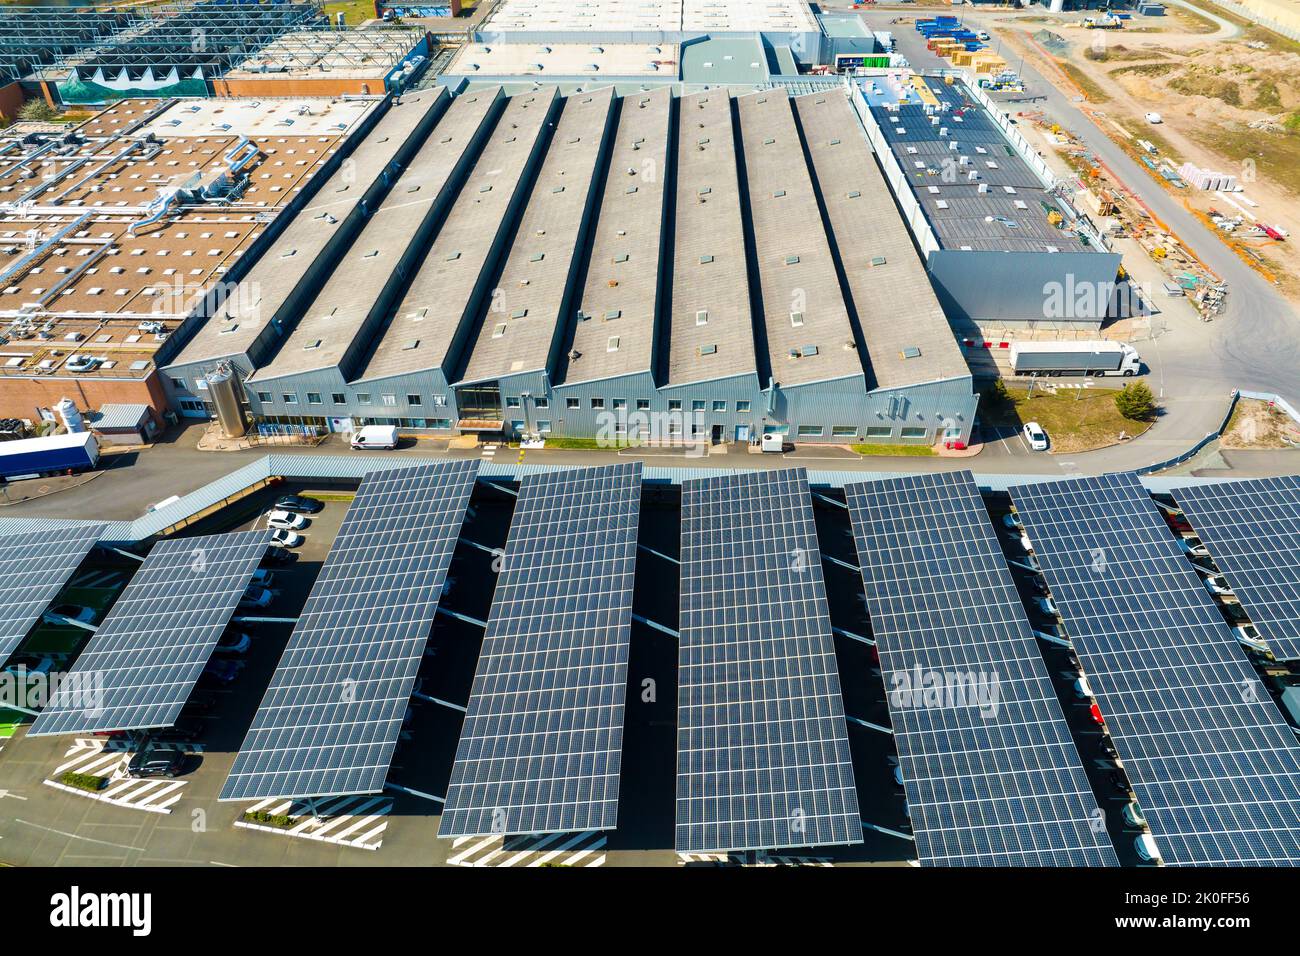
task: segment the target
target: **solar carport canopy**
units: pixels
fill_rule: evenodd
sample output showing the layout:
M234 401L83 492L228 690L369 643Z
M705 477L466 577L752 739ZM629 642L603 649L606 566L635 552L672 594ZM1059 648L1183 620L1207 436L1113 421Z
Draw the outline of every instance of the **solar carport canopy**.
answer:
M845 488L874 636L876 640L919 860L924 864L940 866L1066 866L1119 865L1098 807L973 476L967 471L852 484Z
M31 736L168 727L174 724L229 622L269 544L270 532L266 530L164 540L155 544L29 732Z
M809 485L804 469L739 473L682 483L677 800L675 847L680 852L721 852L860 843L863 837Z
M557 833L613 829L616 825L635 565L641 494L640 462L528 475L522 481L438 833L446 837L503 833Z
M0 537L0 663L11 656L99 539L104 525L93 524L55 528Z
M1300 476L1293 475L1174 489L1172 494L1276 658L1283 660L1300 660Z
M1105 719L1161 856L1168 865L1294 865L1300 861L1300 751L1292 733L1136 475L1115 474L1014 487L1009 490Z
M319 797L380 792L384 784L475 481L477 460L432 463L366 475L316 580L220 796L223 801L274 797Z

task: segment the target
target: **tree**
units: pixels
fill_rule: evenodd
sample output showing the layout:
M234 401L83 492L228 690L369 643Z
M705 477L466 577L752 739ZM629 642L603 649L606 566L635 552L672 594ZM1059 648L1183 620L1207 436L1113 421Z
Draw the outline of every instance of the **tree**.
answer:
M19 112L19 118L25 121L51 122L58 117L58 112L43 99L37 98L24 103Z
M1155 416L1157 408L1154 397L1149 387L1144 382L1127 384L1115 394L1114 399L1117 409L1124 418L1133 421L1149 421Z

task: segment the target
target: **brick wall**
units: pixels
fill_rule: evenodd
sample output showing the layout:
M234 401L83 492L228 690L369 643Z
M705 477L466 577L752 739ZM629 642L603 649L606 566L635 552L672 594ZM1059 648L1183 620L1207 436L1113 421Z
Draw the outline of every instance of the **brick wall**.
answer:
M39 420L38 407L51 408L64 397L71 399L84 414L109 403L128 404L147 404L152 408L156 423L161 424L168 405L160 375L155 371L144 380L127 380L100 378L94 376L57 378L32 378L0 377L0 418L12 417Z

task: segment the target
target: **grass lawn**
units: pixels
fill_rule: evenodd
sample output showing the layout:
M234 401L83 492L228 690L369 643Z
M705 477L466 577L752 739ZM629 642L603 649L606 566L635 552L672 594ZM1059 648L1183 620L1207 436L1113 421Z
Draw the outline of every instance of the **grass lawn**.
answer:
M1137 422L1126 419L1119 413L1114 400L1116 390L1107 388L1079 389L1063 389L1052 395L1047 388L1040 386L1035 388L1031 399L1026 388L1007 388L1014 405L1014 411L982 406L981 415L993 423L1021 427L1025 422L1036 421L1047 431L1053 453L1075 453L1107 446L1118 442L1121 432L1130 438L1143 434L1150 426L1150 422Z
M639 443L620 442L616 444L612 444L606 441L590 438L554 437L547 436L544 441L547 449L603 450L611 448L624 448L639 447ZM513 448L519 448L518 442L509 444Z
M324 6L325 13L329 16L331 23L335 20L336 14L341 11L345 13L345 22L348 27L358 26L365 21L376 19L374 3L370 0L328 0Z
M0 740L11 738L22 724L23 720L31 718L16 711L5 709L0 709Z
M866 456L906 456L921 457L934 456L935 452L931 446L925 445L868 444L867 443L850 445L855 453Z

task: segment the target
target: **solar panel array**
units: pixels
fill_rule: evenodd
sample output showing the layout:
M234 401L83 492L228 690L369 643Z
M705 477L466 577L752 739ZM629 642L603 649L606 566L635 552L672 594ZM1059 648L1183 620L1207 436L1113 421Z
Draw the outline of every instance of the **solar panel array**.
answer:
M159 541L152 549L78 658L66 680L28 731L30 736L168 727L174 724L229 622L269 544L270 532L264 530Z
M1078 866L1119 865L1098 807L978 489L969 471L920 475L849 485L845 488L873 631L878 647L918 857L923 864L938 866Z
M616 826L628 655L641 491L640 462L525 476L521 485L441 819L439 835L532 834L612 829Z
M1161 854L1167 865L1293 865L1300 861L1300 755L1294 737L1138 479L1130 473L1014 487L1010 491Z
M1300 477L1295 475L1175 489L1174 497L1277 659L1300 660Z
M97 541L103 529L102 524L57 528L0 537L0 664L12 655Z
M316 797L380 792L384 784L475 481L479 462L466 459L370 473L364 479L322 567L219 798L237 800L271 797Z
M804 469L746 472L682 483L678 757L675 848L680 852L721 852L859 843L862 832L809 486Z

